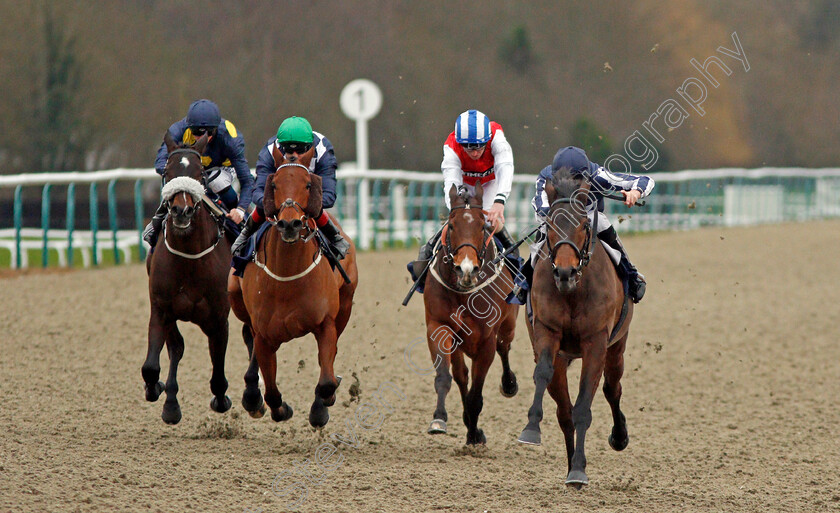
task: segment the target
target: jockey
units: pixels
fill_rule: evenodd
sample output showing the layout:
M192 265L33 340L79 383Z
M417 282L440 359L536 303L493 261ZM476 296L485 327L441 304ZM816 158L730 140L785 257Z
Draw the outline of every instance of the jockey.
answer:
M343 237L324 209L332 207L336 198L336 173L337 163L332 144L324 135L313 131L310 124L305 118L294 116L284 120L279 127L276 137L272 137L260 151L256 168L257 178L253 201L256 207L247 221L244 228L232 246L232 252L238 256L241 249L250 236L254 234L265 219L263 204L264 191L268 177L276 171L276 167L272 151L276 146L289 162L297 162L313 148L314 153L309 164L309 171L321 177L322 181L322 194L323 208L315 220L318 227L329 243L335 254L342 260L351 246Z
M230 212L225 215L238 225L243 221L250 203L254 184L254 180L245 156L245 140L231 121L221 118L217 105L210 100L202 99L194 102L190 105L186 117L170 126L169 133L177 141L182 141L189 146L195 144L196 140L206 133L210 137L201 159L204 169L212 169L207 178L206 188L220 198ZM160 230L167 213L165 202L162 202L143 232L143 239L154 247ZM162 176L169 156L165 142L159 149L155 163L156 172ZM239 181L241 191L239 197L232 187L234 171Z
M480 181L483 187L483 208L487 213L487 221L494 230L494 236L506 250L516 243L504 226L504 214L505 204L511 190L514 166L512 149L506 139L501 125L495 122L491 122L487 116L476 110L468 110L459 115L455 124L455 129L447 138L443 147L443 157L441 168L444 178L444 195L447 208L451 208L448 191L455 185L460 190L464 187L469 193L473 193L475 184ZM412 275L415 281L433 255L434 248L440 237L440 231L421 247L417 261L412 263L413 270ZM519 260L518 249L511 253L513 260Z
M536 193L532 203L538 220L543 221L549 210L548 198L544 188L546 180L550 180L554 173L562 167L571 169L573 173L583 176L590 184L590 192L597 201L591 201L586 209L591 222L594 222L594 215L598 216L597 235L615 264L628 279L628 295L637 304L645 294L646 284L644 277L630 261L626 251L611 223L603 212L603 193L609 191L622 192L625 205L631 207L641 198L648 196L656 184L651 177L611 172L599 165L589 161L584 151L576 147L561 148L555 155L552 164L542 169L536 182ZM534 261L545 237L544 231L532 249L531 259L527 260L522 271L530 285L533 274ZM521 292L518 300L523 299Z

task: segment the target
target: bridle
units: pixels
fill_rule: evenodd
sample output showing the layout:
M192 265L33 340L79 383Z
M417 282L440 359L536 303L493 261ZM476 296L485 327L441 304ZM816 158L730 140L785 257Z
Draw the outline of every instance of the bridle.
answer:
M314 226L314 220L306 214L304 207L298 202L288 197L279 207L276 214L265 219L276 228L279 220L279 215L283 213L287 208L292 208L300 214L299 220L301 221L309 233L304 237L298 235L301 241L305 243L310 241L314 237L317 230ZM277 167L276 172L285 167L300 167L309 172L309 168L299 163L286 163Z
M442 247L444 251L444 260L450 262L454 267L454 257L461 248L465 247L469 247L475 250L479 261L477 266L480 270L484 266L487 249L493 237L493 230L487 230L484 221L487 212L480 208L471 206L469 203L462 206L451 207L448 221L444 228L443 241ZM461 209L470 210L476 210L482 213L482 230L489 235L480 249L475 245L469 242L465 242L452 249L451 236L452 217L454 212Z
M586 236L582 247L586 249L586 252L575 244L575 242L568 238L562 239L553 245L549 254L553 272L558 269L555 264L555 259L557 251L564 245L568 245L571 247L579 261L578 265L573 269L578 277L582 276L582 271L588 264L591 260L592 252L592 236L593 228L587 215L584 225ZM549 219L555 205L567 203L570 204L575 204L585 211L585 206L580 200L569 198L559 198L552 202L549 208ZM596 211L595 220L595 230L597 230L597 222L598 216ZM553 230L546 219L547 228Z
M167 235L166 224L163 228L163 233L164 243L167 250L173 254L184 258L193 260L198 259L208 254L214 250L224 236L223 227L223 219L216 217L210 210L210 217L216 221L217 227L217 237L213 244L204 250L196 254L182 252L171 247L166 236ZM191 148L179 148L171 151L167 159L166 166L167 168L172 158L180 154L192 154L198 157L202 177L199 183L206 188L207 178L207 172L201 162L202 155L197 151ZM202 208L203 202L199 200L191 207L192 211L186 214L190 221L198 212ZM164 202L171 218L173 214L172 209L171 198L167 198Z

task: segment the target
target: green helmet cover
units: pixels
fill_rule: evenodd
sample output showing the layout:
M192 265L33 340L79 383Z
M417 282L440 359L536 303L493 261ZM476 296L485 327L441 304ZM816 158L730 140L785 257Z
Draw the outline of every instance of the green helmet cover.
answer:
M277 143L294 142L298 142L311 144L313 141L313 131L311 125L305 118L294 116L284 120L279 127L277 133Z

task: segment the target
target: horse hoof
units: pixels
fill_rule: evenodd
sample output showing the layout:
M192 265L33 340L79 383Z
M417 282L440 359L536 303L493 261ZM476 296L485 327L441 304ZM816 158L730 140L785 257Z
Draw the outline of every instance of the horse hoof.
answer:
M629 438L630 437L626 436L622 439L617 441L612 433L608 438L609 445L616 451L620 451L624 450L627 446L629 442Z
M263 398L258 389L246 389L242 394L241 404L244 409L251 414L260 412L259 418L265 413L266 409Z
M293 416L293 410L291 406L284 402L283 402L280 408L272 408L271 412L271 416L273 421L278 422L285 421L289 419Z
M482 445L486 444L486 437L482 429L477 429L475 435L471 437L468 433L467 440L467 445Z
M541 432L539 431L525 428L517 440L520 443L528 445L534 445L538 446L541 445Z
M572 487L578 490L589 483L588 478L584 472L579 470L573 470L569 472L569 473L565 482L566 486Z
M182 417L180 406L176 403L173 405L168 402L164 404L163 410L161 416L162 420L167 424L172 425L178 424Z
M257 419L262 418L265 414L267 410L265 404L262 404L257 410L253 411L248 411L249 414L252 418Z
M148 402L154 402L158 400L164 389L164 382L158 381L154 386L150 388L148 384L145 385L145 397Z
M439 419L434 419L430 424L428 430L427 429L428 434L443 434L447 433L447 428L446 421Z
M211 400L210 406L212 410L218 413L223 413L227 411L232 407L232 403L229 397L225 395L223 396L221 402L218 397L214 396Z
M327 407L322 404L319 405L317 400L312 406L309 415L309 421L310 425L316 428L324 427L329 422L330 416Z
M514 397L518 392L518 383L514 378L510 384L509 382L506 388L504 381L500 385L500 391L503 396L507 398Z

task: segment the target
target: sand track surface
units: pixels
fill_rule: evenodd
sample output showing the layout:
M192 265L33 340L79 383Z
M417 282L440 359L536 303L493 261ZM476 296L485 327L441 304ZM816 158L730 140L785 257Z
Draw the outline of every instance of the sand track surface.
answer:
M297 501L299 511L326 512L413 511L599 511L632 512L683 511L840 511L840 340L840 221L646 235L627 238L626 245L649 284L646 298L636 309L627 349L622 402L630 435L629 448L618 454L606 442L612 425L608 405L599 391L587 442L589 486L580 491L565 488L566 456L552 400L546 395L541 447L520 446L514 441L524 426L533 391L533 355L521 311L510 360L520 384L519 395L507 400L497 391L502 369L498 358L490 371L480 423L488 439L486 447L466 448L457 386L449 394L449 435L425 434L435 406L433 378L410 371L404 349L425 336L422 297L416 296L407 308L400 305L408 286L405 264L416 252L412 250L360 254L360 277L351 324L339 342L336 371L344 377L326 429L315 432L306 422L318 374L315 339L308 337L283 346L278 353L278 379L283 398L295 407L295 416L285 423L251 419L239 404L247 358L238 323L232 316L226 368L233 408L223 415L210 411L210 363L206 340L195 326L181 326L187 347L178 373L183 421L174 427L160 420L162 401L146 403L140 369L145 357L149 306L146 273L141 265L78 272L6 274L0 280L0 477L0 511L46 511L281 512ZM373 408L375 390L382 390L393 409ZM423 341L412 354L418 364L429 364L428 352ZM576 362L569 378L576 380L581 366ZM319 455L330 469L314 465ZM163 377L169 362L164 352Z

